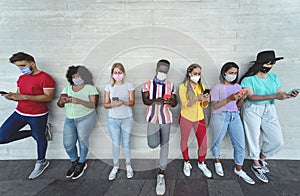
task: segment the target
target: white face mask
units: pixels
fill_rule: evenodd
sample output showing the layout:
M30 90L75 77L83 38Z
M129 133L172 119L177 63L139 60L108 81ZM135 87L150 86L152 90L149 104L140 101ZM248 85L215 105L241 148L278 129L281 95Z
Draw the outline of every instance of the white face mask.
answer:
M201 76L191 76L190 79L192 81L195 83L196 83L200 80Z
M165 80L167 76L167 74L160 72L158 72L156 76L157 79L161 81Z
M78 78L72 78L72 80L75 86L76 85L80 85L84 83L84 80L80 77L76 77Z
M237 75L233 74L229 74L225 75L225 80L229 82L231 82L235 80Z

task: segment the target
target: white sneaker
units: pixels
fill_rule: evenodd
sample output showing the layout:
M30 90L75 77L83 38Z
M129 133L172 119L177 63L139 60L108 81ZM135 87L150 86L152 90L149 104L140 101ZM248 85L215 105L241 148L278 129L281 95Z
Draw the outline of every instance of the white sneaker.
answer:
M164 176L163 174L159 174L157 177L156 193L158 195L164 195L165 191L165 181Z
M119 167L118 166L114 166L111 171L108 178L110 180L114 180L116 177L117 172L118 174Z
M132 168L131 165L126 165L127 177L129 179L133 177L134 173Z
M43 173L43 171L49 166L49 162L50 161L46 160L42 162L38 161L35 163L35 167L33 171L31 173L29 177L29 179L33 179L36 178Z
M214 164L215 168L215 172L220 176L224 176L223 167L222 169L222 164L219 162Z
M247 173L242 170L238 171L238 169L237 171L235 167L234 169L234 173L240 177L246 182L249 184L253 184L251 185L255 184L255 181L250 177L246 174Z
M185 176L190 176L190 171L192 168L192 166L189 161L184 161L184 165L183 170Z
M212 174L210 170L209 170L204 162L203 163L199 163L198 161L198 166L199 168L203 173L206 177L211 178L212 176Z

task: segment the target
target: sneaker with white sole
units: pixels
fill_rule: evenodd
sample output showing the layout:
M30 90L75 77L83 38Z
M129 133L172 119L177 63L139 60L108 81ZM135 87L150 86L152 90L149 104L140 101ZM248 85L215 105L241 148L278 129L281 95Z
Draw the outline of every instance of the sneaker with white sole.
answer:
M132 165L126 165L126 170L127 174L126 175L128 179L132 178L134 174L133 170L131 166Z
M198 162L198 166L199 168L203 173L206 177L211 178L212 177L212 173L211 172L207 167L205 163L203 161L202 163Z
M250 177L246 174L247 173L242 170L238 171L238 169L237 171L235 167L234 169L234 173L243 179L246 183L254 185L252 184L255 184L255 181Z
M116 177L117 172L118 174L119 167L118 166L114 166L111 171L108 178L110 180L114 180Z
M50 123L47 123L46 126L45 134L47 141L51 141L52 140L51 125Z
M165 181L164 176L163 174L159 174L157 177L156 193L158 195L164 195L166 187L165 186Z
M261 168L262 167L254 167L254 164L253 166L252 164L251 169L257 178L263 182L268 183L268 178L264 174Z
M223 177L224 176L224 172L222 166L223 165L219 162L214 164L215 168L215 171L219 176Z
M184 175L188 177L189 175L190 177L190 171L192 168L192 166L189 161L184 161L184 165L183 170Z
M43 160L45 161L38 161L35 163L35 167L33 171L31 173L29 177L29 179L34 179L36 178L43 173L43 172L49 165L49 161L47 160Z
M80 163L78 162L76 166L73 174L72 179L75 180L81 177L84 173L84 172L87 168L87 164L86 162L82 163Z
M261 168L264 174L269 172L269 170L267 166L269 164L264 160L259 160L259 162L261 166Z
M77 160L73 162L72 161L71 165L66 174L66 178L68 178L68 179L72 177L73 177L75 169L78 163L78 160Z

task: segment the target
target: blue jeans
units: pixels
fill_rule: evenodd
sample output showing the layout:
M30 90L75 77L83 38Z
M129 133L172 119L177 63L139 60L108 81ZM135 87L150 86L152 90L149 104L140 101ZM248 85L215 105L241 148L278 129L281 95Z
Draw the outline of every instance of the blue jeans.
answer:
M0 144L8 143L14 141L18 140L32 136L35 140L37 143L37 147L38 159L36 160L41 160L45 159L46 152L47 148L47 140L45 134L46 126L47 122L48 114L46 114L42 116L35 117L20 115L19 113L15 112L2 124L2 125L0 129ZM25 125L29 124L31 129L32 130L28 130L20 131Z
M72 119L66 118L65 121L63 133L63 141L64 147L69 157L72 162L77 161L78 157L77 147L76 144L78 140L79 146L79 150L80 154L79 159L79 163L85 163L89 148L89 137L96 124L96 111L93 111L93 112L83 117Z
M120 146L121 134L122 136L122 140L124 151L126 162L126 164L130 164L130 137L133 124L133 119L132 117L119 119L108 116L108 126L110 134L112 141L112 145L113 161L114 165L118 165L119 164Z
M245 154L245 140L244 131L242 123L240 116L238 112L223 112L219 113L213 113L211 119L211 125L213 133L212 151L214 158L220 158L220 149L222 141L227 131L228 131L234 151L234 161L236 165L243 165Z

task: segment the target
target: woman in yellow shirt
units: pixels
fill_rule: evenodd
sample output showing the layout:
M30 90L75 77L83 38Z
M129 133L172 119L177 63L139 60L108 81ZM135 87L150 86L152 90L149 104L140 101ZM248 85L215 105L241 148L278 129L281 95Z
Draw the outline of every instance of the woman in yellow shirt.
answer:
M188 146L188 139L192 128L193 128L197 139L198 145L198 166L205 176L210 178L212 175L211 171L209 170L204 162L205 160L207 149L206 124L204 118L203 108L208 106L210 101L210 97L209 93L204 93L205 86L201 82L201 72L202 68L197 64L191 64L187 69L185 77L183 83L179 85L179 94L182 106L181 105L181 110L179 120L180 129L181 133L181 149L183 156L184 160L184 164L183 171L186 176L190 176L190 171L192 168L190 161L189 163Z

